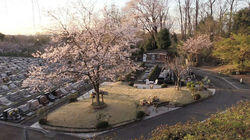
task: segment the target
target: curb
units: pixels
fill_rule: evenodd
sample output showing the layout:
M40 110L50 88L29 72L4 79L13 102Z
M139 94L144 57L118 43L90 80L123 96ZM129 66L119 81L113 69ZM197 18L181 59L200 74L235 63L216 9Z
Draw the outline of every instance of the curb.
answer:
M120 124L115 124L110 127L106 129L87 128L79 128L69 127L55 126L45 125L39 124L41 128L45 129L46 130L55 131L59 132L70 133L72 134L70 135L75 135L71 133L79 134L80 133L100 133L116 129L129 125L134 124L139 121L142 121L150 119L175 110L180 109L186 106L193 104L198 103L205 100L210 98L210 97L214 96L215 92L215 89L208 89L209 91L213 90L211 95L206 98L201 99L184 105L180 107L175 107L177 108L166 112L165 112L158 114L155 116L147 118L145 118L141 120L138 119L130 120L124 122L118 123ZM97 134L94 136L98 135L100 134Z

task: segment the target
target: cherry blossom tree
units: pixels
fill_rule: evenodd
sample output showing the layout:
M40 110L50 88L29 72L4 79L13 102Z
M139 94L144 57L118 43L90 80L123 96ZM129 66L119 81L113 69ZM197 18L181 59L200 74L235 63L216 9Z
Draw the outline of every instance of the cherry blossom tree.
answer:
M189 39L185 42L184 43L180 49L182 50L179 50L185 53L188 58L188 59L192 63L195 58L196 65L198 62L198 55L202 53L201 52L205 49L208 49L212 47L212 41L211 43L210 39L208 35L199 35L195 37L193 37Z
M99 95L101 94L100 89L100 84L107 79L115 79L118 75L137 68L130 58L133 51L135 51L130 47L138 41L135 35L137 28L135 28L131 25L129 23L117 9L105 7L101 12L95 13L90 9L81 3L77 6L71 14L69 10L65 10L68 17L59 16L55 14L50 13L50 15L58 24L59 30L54 30L55 35L52 37L55 44L47 48L43 53L37 52L34 56L42 59L45 61L45 65L33 68L33 69L30 73L30 78L24 81L23 85L28 86L35 90L48 90L56 86L59 86L71 80L78 81L85 80L89 80L95 91L96 95L96 101L97 105L101 104ZM68 19L68 21L63 20L61 19Z

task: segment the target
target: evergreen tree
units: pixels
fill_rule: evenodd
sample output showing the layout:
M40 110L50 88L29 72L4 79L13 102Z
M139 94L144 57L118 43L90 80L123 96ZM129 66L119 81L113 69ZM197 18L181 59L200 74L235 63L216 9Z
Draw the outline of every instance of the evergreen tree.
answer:
M248 34L249 36L250 32L250 8L247 8L243 9L237 12L234 17L233 32L235 33Z
M165 28L163 29L158 33L157 38L157 44L158 48L166 50L171 46L171 42L169 30Z
M0 34L0 40L3 41L5 37L5 35L1 33Z
M157 46L154 45L154 39L151 37L149 37L144 41L143 46L143 47L145 51L149 51L152 50L157 49Z

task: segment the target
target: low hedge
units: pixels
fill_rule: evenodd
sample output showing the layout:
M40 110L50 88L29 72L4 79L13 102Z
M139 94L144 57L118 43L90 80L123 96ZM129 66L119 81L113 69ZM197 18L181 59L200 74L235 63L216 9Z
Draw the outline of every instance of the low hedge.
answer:
M147 114L143 111L138 111L136 114L136 118L139 119L143 119L146 115Z
M110 126L108 122L106 121L101 121L97 123L96 126L97 129L104 129L109 127Z
M143 63L145 62L141 63L139 67L141 68L138 70L133 71L125 75L125 77L123 80L120 76L118 79L119 81L123 81L127 82L131 81L135 81L137 78L142 72L143 70L144 72L145 63ZM133 77L135 78L132 78Z
M207 120L202 122L194 121L183 124L178 123L178 124L171 126L162 126L156 129L152 132L152 135L151 140L157 140L161 139L172 140L178 139L183 140L183 139L188 140L211 140L215 139L222 140L231 140L240 139L244 140L250 138L250 126L249 122L250 118L250 103L249 101L245 101L240 103L236 106L234 106L230 108L224 113L218 113L213 115L208 119Z
M167 88L169 86L167 84L163 84L162 83L161 88Z
M134 86L134 82L130 81L128 84L128 85L133 87Z
M194 100L198 100L201 99L201 95L199 94L194 94L193 97Z
M75 102L77 102L77 99L79 94L78 93L74 93L68 96L69 100L70 103Z
M46 125L48 123L47 119L43 118L39 120L39 124L44 125Z
M148 76L148 79L151 81L155 81L158 77L161 71L161 68L157 65L156 65L153 70L152 70Z

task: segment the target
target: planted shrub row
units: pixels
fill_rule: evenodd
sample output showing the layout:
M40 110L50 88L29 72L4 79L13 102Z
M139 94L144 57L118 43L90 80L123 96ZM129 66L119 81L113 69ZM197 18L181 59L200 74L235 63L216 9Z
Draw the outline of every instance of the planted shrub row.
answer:
M122 81L123 81L127 82L136 80L139 75L141 74L144 69L145 65L144 61L139 67L142 68L140 70L136 70L129 73L125 75L125 79L120 78L117 80Z
M155 81L158 77L161 71L161 69L157 64L148 76L148 79L151 81Z
M136 114L136 118L139 119L141 119L145 117L146 115L147 114L143 111L138 111Z
M101 121L97 123L96 126L97 129L104 129L109 127L110 126L108 122L106 121Z

